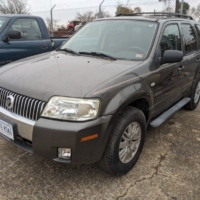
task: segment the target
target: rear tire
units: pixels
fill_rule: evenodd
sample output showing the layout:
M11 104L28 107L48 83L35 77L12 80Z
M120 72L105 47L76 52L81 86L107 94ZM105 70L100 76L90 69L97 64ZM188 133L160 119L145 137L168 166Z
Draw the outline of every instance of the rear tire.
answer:
M198 106L200 99L200 78L199 76L195 82L195 84L193 88L191 96L191 101L184 107L189 110L193 110L196 109L197 105Z
M139 157L141 153L144 144L146 131L146 120L144 115L142 111L136 108L131 107L127 107L122 113L120 113L116 119L109 138L105 151L101 160L97 163L99 167L108 173L115 175L121 175L126 173L133 168Z

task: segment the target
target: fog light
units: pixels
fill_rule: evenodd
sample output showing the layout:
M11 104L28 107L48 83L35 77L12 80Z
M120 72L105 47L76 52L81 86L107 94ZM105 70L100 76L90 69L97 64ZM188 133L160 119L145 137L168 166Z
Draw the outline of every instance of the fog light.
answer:
M71 157L71 149L67 148L58 148L58 157L64 159L70 159Z

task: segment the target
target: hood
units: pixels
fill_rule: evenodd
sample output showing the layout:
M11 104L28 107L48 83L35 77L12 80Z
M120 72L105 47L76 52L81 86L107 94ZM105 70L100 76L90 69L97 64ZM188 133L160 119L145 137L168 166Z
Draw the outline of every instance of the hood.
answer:
M74 97L78 97L82 98L90 91L104 82L121 73L141 63L140 61L122 61L118 60L116 61L110 60L91 57L81 56L77 56L69 54L62 52L51 52L24 59L4 66L0 68L0 86L11 91L27 96L44 101L48 101L50 97L57 95L60 96Z

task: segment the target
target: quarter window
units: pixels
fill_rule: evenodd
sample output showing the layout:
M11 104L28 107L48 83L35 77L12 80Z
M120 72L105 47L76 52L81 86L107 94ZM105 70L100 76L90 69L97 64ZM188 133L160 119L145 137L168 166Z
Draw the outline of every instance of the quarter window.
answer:
M0 34L1 32L6 25L7 23L10 19L11 18L5 17L0 16Z
M197 41L194 29L193 28L190 24L182 24L183 37L185 45L185 53L187 54L197 50Z
M177 50L181 51L181 39L179 30L178 25L174 24L170 24L172 25L169 25L165 28L160 45L161 51L161 56L163 56L164 52L167 50Z
M197 31L198 37L199 48L200 50L200 25L195 25Z
M21 32L21 40L37 40L42 39L41 33L37 20L33 19L19 19L15 21L12 25L10 29L11 30L16 30L20 32Z

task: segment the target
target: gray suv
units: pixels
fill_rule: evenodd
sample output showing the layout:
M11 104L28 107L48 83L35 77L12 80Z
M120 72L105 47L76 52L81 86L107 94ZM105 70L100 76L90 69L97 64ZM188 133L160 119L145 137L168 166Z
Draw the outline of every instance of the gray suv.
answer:
M97 20L86 25L56 51L17 61L0 68L0 135L14 144L29 152L57 162L69 164L81 164L96 163L107 172L117 175L126 173L132 168L138 159L144 144L147 126L158 127L175 112L183 107L192 110L196 108L199 102L200 96L200 25L190 17L178 14L168 13L151 13L147 15L142 13L126 16L121 16Z

